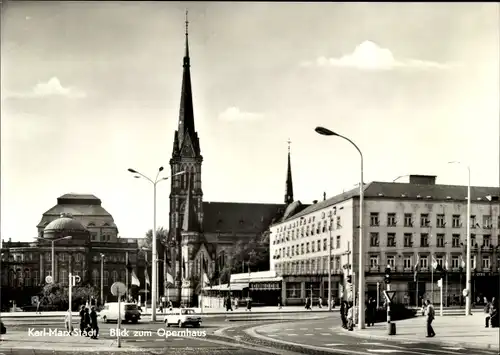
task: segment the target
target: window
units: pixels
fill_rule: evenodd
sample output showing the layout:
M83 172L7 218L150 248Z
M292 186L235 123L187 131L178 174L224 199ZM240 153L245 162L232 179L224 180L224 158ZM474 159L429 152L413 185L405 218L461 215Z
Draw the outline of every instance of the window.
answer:
M332 270L335 270L335 267L339 270L341 267L340 263L341 265L340 257L338 256L336 256L334 260L332 257L331 261L332 267L331 265Z
M377 268L379 263L378 262L378 256L370 256L370 268Z
M94 232L89 233L91 234L91 239L92 241L96 241L97 239L97 234L98 233Z
M310 251L310 244L308 241L306 244L306 253L309 253Z
M476 259L473 255L473 257L471 257L471 269L475 269L476 267Z
M445 215L443 214L438 214L436 220L436 227L439 228L444 228L446 224L445 219Z
M445 243L445 234L437 234L436 238L437 247L444 247Z
M492 227L492 219L491 215L484 215L483 218L483 224L482 222L483 228L487 229L491 229Z
M475 246L476 244L476 236L475 234L471 234L471 239L470 237L471 241L471 246Z
M290 253L290 248L288 245L287 249L286 254L287 257L291 256Z
M412 233L405 233L404 236L404 247L411 247L413 246L412 237Z
M391 255L389 256L387 256L387 264L393 271L395 268L395 256Z
M306 226L306 234L304 235L309 236L310 230L310 226L308 226L310 225Z
M299 282L287 282L286 285L286 297L289 298L300 298L301 296L301 283Z
M39 272L37 271L33 271L33 285L35 286L39 285L40 282L39 277Z
M314 223L311 227L311 235L312 237L315 233Z
M103 286L108 286L109 273L108 271L104 271L103 274L104 274L103 277Z
M425 269L429 268L428 267L428 257L426 256L421 256L420 259L420 268Z
M423 247L427 247L429 246L428 239L428 234L426 233L422 233L420 239L420 246Z
M318 252L321 251L321 240L317 240L317 250Z
M379 246L379 234L375 232L374 233L370 233L370 245L371 247L375 247Z
M488 256L483 256L482 259L482 268L485 269L489 269L490 267L490 257Z
M46 253L45 256L46 261L51 261L52 257L51 258L51 253Z
M82 254L76 254L75 257L75 262L80 262L84 259L83 258Z
M452 269L458 269L459 267L459 257L457 256L452 256L452 264L451 262Z
M61 262L65 262L66 260L66 255L65 253L61 253L59 256L59 258Z
M412 257L410 256L405 256L404 259L404 269L407 270L411 270L412 266Z
M455 228L461 228L461 226L460 215L453 215L452 218L452 227Z
M379 213L370 213L370 225L373 226L379 226Z
M24 274L24 280L25 286L31 286L31 274L29 269L25 269Z
M125 280L126 278L126 271L124 270L123 269L120 273L120 278L121 280Z
M342 227L341 222L341 218L342 217L338 216L336 218L336 223L337 229L340 229Z
M64 285L68 285L69 278L68 273L66 269L62 269L60 273L59 280L60 283ZM56 274L57 276L57 273Z
M326 219L323 223L322 232L325 233L327 229L327 223Z
M436 259L437 264L442 267L444 267L444 260L443 256L437 256Z
M304 252L304 243L301 243L301 253L303 256Z
M477 222L476 217L475 215L471 215L470 218L471 229L472 228L476 228L477 226Z
M315 245L316 245L314 241L312 242L311 243L311 252L314 253L315 251Z
M460 235L458 234L453 234L452 237L452 247L460 247Z
M113 270L112 273L112 279L113 283L118 281L118 272L115 270Z
M387 218L387 226L391 227L395 227L397 223L396 220L396 214L394 213L388 213Z
M411 213L405 213L404 216L404 226L407 227L413 227L413 218Z
M337 236L336 241L336 248L339 249L341 244L341 236Z
M429 224L430 222L428 218L429 218L429 215L427 214L421 214L420 217L420 226L423 227L429 227Z
M387 236L387 246L390 247L396 247L396 234L394 233L388 233Z
M489 247L491 244L491 236L489 235L483 235L483 247Z
M326 251L327 249L327 240L325 237L323 240L323 251Z

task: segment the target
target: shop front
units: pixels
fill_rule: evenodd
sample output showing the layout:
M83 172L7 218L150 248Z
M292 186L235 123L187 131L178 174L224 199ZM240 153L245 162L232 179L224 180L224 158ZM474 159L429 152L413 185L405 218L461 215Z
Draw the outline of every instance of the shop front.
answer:
M253 301L253 304L257 306L259 305L266 306L277 306L279 301L281 298L281 281L257 281L253 282L250 282L250 295Z

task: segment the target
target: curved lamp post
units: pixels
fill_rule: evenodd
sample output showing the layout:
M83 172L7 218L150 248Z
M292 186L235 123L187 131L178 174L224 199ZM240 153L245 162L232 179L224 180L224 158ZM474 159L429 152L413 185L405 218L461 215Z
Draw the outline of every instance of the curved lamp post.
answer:
M358 325L359 329L365 329L365 314L364 310L365 298L365 278L364 255L363 223L364 188L363 179L363 154L357 145L350 139L326 128L322 127L316 127L315 130L318 134L328 136L335 136L346 140L354 146L360 155L360 159L361 163L360 168L360 187L359 192L360 196L359 219L360 226L359 229L359 273L358 278L359 282L358 291L359 289L358 312ZM354 301L356 296L354 295Z
M467 244L466 249L466 287L467 293L466 300L465 315L467 316L471 315L471 252L471 235L470 231L471 225L471 189L470 166L466 165L468 173L467 199L467 215L466 240ZM456 164L465 165L458 161L451 161L447 164Z
M51 242L51 263L52 283L56 283L55 274L55 242L62 240L69 239L73 238L71 237L73 236L67 236L63 237L51 240L46 239L39 237L35 238L44 241Z
M136 175L133 176L136 178L143 178L153 184L154 195L153 202L153 214L152 245L152 263L153 263L151 280L152 284L152 292L151 296L152 308L152 321L156 321L157 291L158 291L157 278L157 248L156 241L157 237L156 232L156 188L158 183L162 181L167 180L172 177L186 173L183 171L179 172L168 177L159 178L160 173L165 169L161 166L158 170L157 174L154 180L139 172L133 169L129 168L128 171Z

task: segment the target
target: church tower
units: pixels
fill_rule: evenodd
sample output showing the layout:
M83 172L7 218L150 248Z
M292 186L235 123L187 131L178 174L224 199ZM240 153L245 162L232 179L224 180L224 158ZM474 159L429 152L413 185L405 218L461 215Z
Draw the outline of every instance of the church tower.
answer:
M192 90L191 83L187 12L186 11L185 54L183 60L183 71L179 115L178 128L175 132L172 156L170 161L172 179L171 184L169 224L170 238L174 240L178 248L175 254L175 274L174 278L178 283L190 276L189 267L191 244L199 243L199 237L202 232L202 224L203 218L202 203L203 195L201 183L201 167L203 159L201 153L198 135L195 129ZM182 175L172 176L180 172L184 172Z
M285 200L284 198L285 205L289 205L290 204L294 201L293 198L293 185L292 178L291 165L290 146L291 142L292 141L288 140L288 159L287 174L286 185Z

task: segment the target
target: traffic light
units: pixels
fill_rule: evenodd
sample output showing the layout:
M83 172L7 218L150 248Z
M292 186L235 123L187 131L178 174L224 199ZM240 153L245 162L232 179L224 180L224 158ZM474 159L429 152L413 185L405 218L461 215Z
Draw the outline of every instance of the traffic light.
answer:
M348 275L347 278L347 283L351 284L352 282L352 275Z
M387 267L385 270L385 278L384 280L385 284L390 284L391 282L391 271L390 267Z

